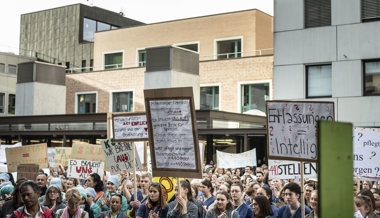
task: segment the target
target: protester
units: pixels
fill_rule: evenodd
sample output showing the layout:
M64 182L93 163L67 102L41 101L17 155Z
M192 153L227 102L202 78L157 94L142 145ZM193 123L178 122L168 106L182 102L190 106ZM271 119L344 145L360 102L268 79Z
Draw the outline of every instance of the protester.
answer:
M281 218L288 218L290 217L295 218L301 218L301 209L299 199L300 199L301 191L301 187L297 184L293 182L291 182L284 186L285 202L288 204L279 208L278 213L278 217ZM309 207L305 206L305 215L310 213L310 211Z
M7 182L9 182L10 178L10 176L6 173L1 173L0 176L0 184Z
M372 205L371 200L368 196L362 195L360 196L356 196L354 199L355 212L354 214L355 218L372 218L374 217Z
M372 182L370 181L363 181L362 186L362 190L367 189L371 189L372 187Z
M304 186L304 193L305 205L309 206L310 204L311 192L315 190L315 185L311 183L306 183Z
M209 179L205 179L201 181L201 185L199 186L200 190L203 194L204 198L203 200L204 208L204 213L207 213L207 211L212 203L214 203L215 199L216 199L214 195L213 197L214 187L213 189L212 184Z
M315 191L312 191L310 199L310 206L312 210L309 214L304 217L307 218L318 218L318 194L317 190L313 190Z
M94 200L96 196L96 191L92 188L85 189L85 190L87 197L86 201L90 206L90 208L93 213L94 217L97 218L101 213L102 212L100 207L94 202Z
M105 212L102 212L99 217L100 218L114 218L112 217L119 218L128 218L127 214L121 211L122 199L123 196L120 194L115 192L111 195L110 204L110 210Z
M199 218L203 218L204 211L203 210L203 202L201 200L197 199L198 197L198 193L199 193L198 189L198 185L194 184L191 185L192 194L194 202L196 205L198 209L198 216Z
M63 203L62 196L61 192L58 186L54 185L52 185L47 189L46 193L45 197L44 195L43 205L49 208L55 212L55 213L60 209L62 209L66 207L67 206Z
M58 210L57 213L57 218L69 218L73 217L77 218L89 218L89 217L88 213L79 207L82 197L79 191L75 188L70 188L72 189L67 190L66 194L67 206L63 209Z
M273 213L273 216L276 217L278 213L278 208L274 205L272 203L272 190L268 187L262 187L257 190L257 196L263 196L267 198L270 203Z
M103 212L106 211L110 211L111 195L119 192L117 192L119 181L119 179L117 175L111 175L108 179L106 184L106 188L107 190L106 194L101 197L99 206ZM124 213L126 213L128 209L128 204L127 199L123 196L122 195L122 199L121 204L122 202L121 211Z
M239 214L233 208L233 206L231 202L231 199L228 193L223 191L220 191L216 193L216 202L210 210L209 209L205 217L206 218L239 218Z
M243 186L239 183L233 183L231 187L231 194L233 207L235 211L237 211L240 217L241 218L252 218L253 214L253 210L246 204L242 200L243 190Z
M253 217L256 218L270 218L274 217L274 213L273 212L270 204L268 199L264 196L258 195L253 198L253 204L252 202L254 213Z
M93 173L89 176L87 177L86 182L86 187L89 187L94 188L95 192L96 190L96 196L94 200L99 206L100 204L100 200L102 195L104 194L103 189L103 183L98 173Z
M372 192L373 192L373 194L375 201L375 206L374 213L378 215L380 215L380 189L374 188Z
M42 217L42 213L44 216L44 218L51 218L55 217L55 213L50 209L46 207L42 206L38 203L38 199L40 195L40 189L38 185L33 181L25 181L25 182L21 184L20 189L21 196L24 203L24 206L20 207L12 213L11 218L35 217Z
M7 202L6 200L1 209L0 217L5 217L9 216L18 208L22 206L23 206L23 201L20 192L20 187L23 182L27 181L27 179L25 178L19 178L21 179L17 180L16 185L12 193L11 192L11 197Z
M71 188L75 187L79 184L77 179L72 178L68 178L70 179L67 179L66 184L67 190Z
M40 173L36 178L36 181L38 185L40 188L40 197L44 196L46 193L48 181L47 180L48 176L44 173Z
M191 186L189 181L187 180L184 180L180 181L181 190L181 194L179 194L179 185L178 181L175 186L175 197L176 199L168 205L169 207L168 218L173 218L177 217L186 218L198 218L198 209L197 205L195 205L193 198Z
M130 207L127 212L127 215L134 217L136 216L136 213L140 206L145 203L148 198L149 192L149 184L151 183L152 179L152 177L150 173L144 173L139 177L140 179L140 183L141 189L137 191L137 200L133 193L130 201ZM137 179L137 174L136 177Z
M149 196L146 201L146 202L141 204L137 211L136 216L138 218L152 218L150 217L157 218L166 218L168 213L169 208L165 200L164 194L160 183L154 182L156 183L151 183L149 186Z
M362 190L358 193L358 196L366 196L370 198L371 202L371 207L373 211L373 213L376 207L376 201L372 192L368 189L364 189ZM375 214L374 213L373 217L378 218L380 218L380 216L379 216Z
M94 218L94 214L90 207L90 204L87 203L87 195L85 189L80 185L79 184L76 188L80 193L82 198L81 198L79 206L80 208L88 213L89 218Z

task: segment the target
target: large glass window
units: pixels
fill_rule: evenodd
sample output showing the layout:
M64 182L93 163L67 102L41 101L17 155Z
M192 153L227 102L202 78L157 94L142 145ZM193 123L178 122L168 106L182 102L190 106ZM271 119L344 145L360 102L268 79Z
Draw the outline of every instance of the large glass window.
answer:
M365 21L376 21L380 20L380 0L362 0L361 3L361 10L362 20Z
M380 60L374 60L376 61L371 60L373 61L365 61L364 64L364 95L380 95Z
M94 40L94 34L96 31L96 22L97 21L93 20L87 18L84 18L83 23L83 40L93 42Z
M133 107L133 92L114 92L116 93L112 93L112 112L131 112Z
M16 95L14 94L9 94L8 99L8 114L15 114L15 106L16 100L15 102Z
M305 0L305 9L304 13L305 21L305 28L322 26L327 26L331 25L331 0Z
M78 103L77 101L78 108L77 113L80 114L96 113L96 94L79 94L77 95Z
M18 66L14 65L9 64L8 67L8 72L11 74L16 74L17 72L17 67Z
M218 86L215 86L211 87L201 87L200 90L200 109L203 110L219 110L219 88Z
M113 69L120 68L122 67L123 59L123 53L121 52L117 52L119 53L115 53L105 54L104 57L104 69Z
M138 66L141 67L145 67L146 65L146 50L139 50L138 53Z
M0 93L0 113L5 113L5 109L4 111L5 105L5 93Z
M111 29L111 25L109 24L104 23L99 21L97 21L97 31L102 31L109 30Z
M5 64L1 63L0 64L0 73L5 73Z
M232 40L218 41L217 44L217 59L225 59L241 57L241 39L234 39Z
M331 64L327 64L329 65L324 65L306 66L306 73L307 87L306 92L307 90L306 96L307 98L320 97L331 97L332 95L332 83Z
M241 88L241 112L243 113L247 113L257 115L265 115L266 107L266 101L269 100L269 90L270 86L269 83L259 83L257 84L252 84L242 85Z

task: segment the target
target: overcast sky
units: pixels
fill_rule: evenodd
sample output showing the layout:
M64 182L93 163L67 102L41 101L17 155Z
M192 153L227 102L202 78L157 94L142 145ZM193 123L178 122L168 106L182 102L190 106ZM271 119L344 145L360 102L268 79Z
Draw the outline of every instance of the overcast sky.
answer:
M229 12L256 8L273 16L273 0L87 0L12 0L10 1L2 1L0 17L0 26L2 29L0 36L0 51L18 53L20 21L20 15L26 13L73 4L78 3L100 7L116 12L123 12L126 17L146 23L152 23L171 20Z

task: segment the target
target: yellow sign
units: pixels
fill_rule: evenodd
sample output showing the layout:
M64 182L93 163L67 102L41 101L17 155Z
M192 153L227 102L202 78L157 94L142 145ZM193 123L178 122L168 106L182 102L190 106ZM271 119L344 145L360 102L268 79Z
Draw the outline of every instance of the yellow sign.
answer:
M175 194L175 187L174 189L176 182L177 184L177 178L171 177L154 177L153 182L157 182L161 184L165 198L165 199L168 203Z
M56 147L55 156L55 166L59 166L60 165L64 166L68 166L68 160L72 157L70 157L72 152L72 148L70 147Z

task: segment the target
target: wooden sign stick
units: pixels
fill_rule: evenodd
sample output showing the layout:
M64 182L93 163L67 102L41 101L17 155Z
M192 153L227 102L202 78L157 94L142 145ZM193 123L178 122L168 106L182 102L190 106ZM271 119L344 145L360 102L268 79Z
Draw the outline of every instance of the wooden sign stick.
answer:
M136 174L136 164L135 149L136 151L135 147L135 143L133 142L132 141L133 152L132 150L133 154L133 167L134 183L134 194L135 198L133 199L137 200L137 184L136 177L137 179Z

